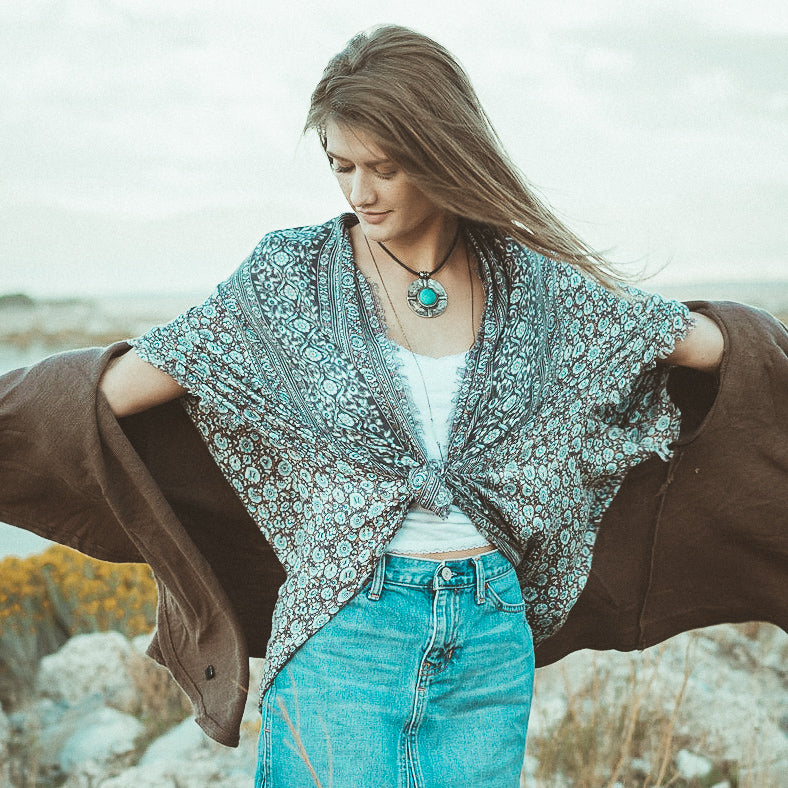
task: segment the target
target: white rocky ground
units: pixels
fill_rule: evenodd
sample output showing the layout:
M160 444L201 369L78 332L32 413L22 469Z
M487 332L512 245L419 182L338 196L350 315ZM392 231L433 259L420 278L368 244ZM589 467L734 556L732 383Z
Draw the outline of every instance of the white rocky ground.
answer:
M36 774L39 782L25 785L58 785L64 788L189 788L248 788L252 784L259 717L256 707L256 692L251 692L243 722L241 746L234 750L211 741L189 716L151 740L150 731L158 727L160 720L150 719L149 708L157 702L143 695L161 692L161 678L166 673L143 655L148 638L143 637L131 642L117 632L75 635L56 653L43 658L39 667L36 701L6 718L0 711L0 765L9 760L5 749L12 740L26 744L25 762L28 774ZM262 660L252 660L253 682L258 682ZM15 784L3 781L0 767L0 785ZM175 690L168 681L171 696Z
M538 673L523 785L532 788L581 785L556 773L538 778L540 744L554 735L569 706L594 717L599 737L605 737L607 720L638 707L645 732L652 728L660 741L672 717L672 742L664 784L732 787L736 782L713 780L720 764L738 764L738 786L773 788L788 785L788 668L788 636L772 627L761 627L756 638L748 637L742 628L723 626L679 637L643 655L578 653ZM0 711L0 785L17 785L21 762L28 773L26 786L62 785L66 788L249 788L252 783L259 718L255 692L251 692L242 727L241 747L233 749L220 746L203 734L190 717L152 735L162 717L149 714L157 700L144 695L161 693L163 672L142 655L147 638L130 642L116 632L75 636L56 653L42 659L39 670L37 698L27 707L6 715ZM609 782L612 763L602 764L588 785L630 787L657 773L656 751L637 752L634 745L628 757L637 761L638 782ZM621 741L605 743L614 756L622 748ZM253 684L258 680L261 662L253 660Z
M642 730L638 733L645 756L637 754L637 741L632 745L630 763L635 760L640 781L622 784L642 785L650 772L652 780L658 771L661 749L647 746L653 741L663 745L667 734L670 739L670 757L663 784L711 786L718 788L736 783L708 781L721 770L738 772L738 785L753 788L788 788L788 635L774 626L718 626L680 636L645 652L633 654L580 652L537 672L534 707L529 725L529 756L526 760L526 785L531 788L574 784L555 779L543 782L533 778L538 771L539 744L555 732L570 703L584 716L594 715L599 740L612 735L607 725L624 710L633 715L639 709ZM615 757L626 749L623 741L610 741L601 748L610 756L590 786L606 786ZM755 637L745 634L750 628Z

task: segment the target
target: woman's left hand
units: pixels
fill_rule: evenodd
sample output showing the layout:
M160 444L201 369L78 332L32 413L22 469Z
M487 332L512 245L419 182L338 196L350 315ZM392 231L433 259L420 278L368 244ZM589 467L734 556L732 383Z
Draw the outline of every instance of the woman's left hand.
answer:
M664 359L664 363L688 367L712 374L717 372L723 357L724 345L724 340L721 330L714 321L702 314L691 312L694 324L684 340L677 342L674 351Z

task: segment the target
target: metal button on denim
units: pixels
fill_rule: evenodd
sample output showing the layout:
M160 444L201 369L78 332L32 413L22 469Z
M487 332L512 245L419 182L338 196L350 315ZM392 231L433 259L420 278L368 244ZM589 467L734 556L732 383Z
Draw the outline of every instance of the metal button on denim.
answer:
M441 569L440 575L446 582L452 578L453 574L452 570L447 566L446 566Z

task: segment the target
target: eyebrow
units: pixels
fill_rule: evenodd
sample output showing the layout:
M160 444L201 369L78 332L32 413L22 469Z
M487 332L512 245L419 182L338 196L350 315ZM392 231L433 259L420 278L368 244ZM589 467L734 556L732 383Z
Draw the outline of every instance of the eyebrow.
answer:
M393 164L392 160L388 158L382 158L364 162L365 165L371 167L377 166L383 164ZM334 153L326 149L326 155L330 158L337 159L343 161L350 162L351 160Z

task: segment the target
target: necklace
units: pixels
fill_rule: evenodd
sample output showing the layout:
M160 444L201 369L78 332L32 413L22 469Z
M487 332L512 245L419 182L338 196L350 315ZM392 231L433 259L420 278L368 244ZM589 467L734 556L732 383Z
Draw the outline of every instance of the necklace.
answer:
M427 406L429 420L433 435L437 434L434 418L427 385L417 354L413 351L412 347L395 307L382 275L368 239L364 236L372 260L398 327L403 338L407 349L411 355L421 380ZM475 341L475 313L473 279L471 272L470 260L466 249L466 260L471 292L471 325L472 335ZM445 463L444 453L440 443L436 441L438 452L442 466ZM452 249L456 243L456 236Z
M420 317L429 318L440 316L446 309L448 304L447 294L443 286L436 280L432 278L447 262L455 248L459 237L460 229L458 225L453 241L447 253L439 265L432 271L417 271L408 266L397 257L381 242L377 242L381 249L392 259L402 267L418 278L408 286L407 297L407 303L411 310Z

